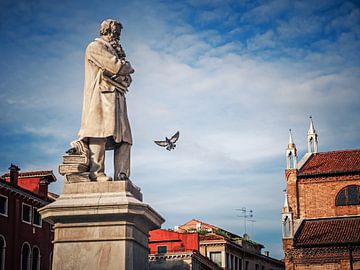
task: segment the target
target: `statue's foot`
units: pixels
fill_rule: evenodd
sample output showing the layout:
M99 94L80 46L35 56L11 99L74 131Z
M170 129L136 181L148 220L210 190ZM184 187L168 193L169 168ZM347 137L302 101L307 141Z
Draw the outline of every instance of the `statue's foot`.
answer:
M104 182L108 181L112 181L112 178L108 176L107 176L103 173L99 174L98 174L94 176L90 176L90 179L93 181Z
M100 175L102 176L97 176L96 181L101 182L112 181L112 178L108 176L104 175Z
M120 173L120 180L129 180L128 176L124 173Z
M115 175L115 181L124 181L129 180L129 177L124 173L120 173L120 174L117 178Z

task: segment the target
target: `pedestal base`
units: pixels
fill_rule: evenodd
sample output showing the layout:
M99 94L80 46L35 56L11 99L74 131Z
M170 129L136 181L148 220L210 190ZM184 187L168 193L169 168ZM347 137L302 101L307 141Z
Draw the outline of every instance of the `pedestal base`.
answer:
M142 195L139 188L135 187L130 181L118 181L116 182L94 182L65 184L64 193L54 202L40 209L40 213L43 219L55 224L55 230L53 260L53 270L97 269L118 270L139 270L148 269L148 230L159 228L165 220L148 205L142 202Z

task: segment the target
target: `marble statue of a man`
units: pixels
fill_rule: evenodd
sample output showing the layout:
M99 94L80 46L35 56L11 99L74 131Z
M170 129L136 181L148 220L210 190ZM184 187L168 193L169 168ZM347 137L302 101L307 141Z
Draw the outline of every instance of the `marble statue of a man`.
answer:
M125 60L125 53L119 42L122 26L120 22L108 19L101 23L100 30L100 37L96 39L88 45L85 55L85 73L83 102L82 121L80 130L78 134L80 140L88 144L89 150L89 155L90 179L95 181L111 181L111 177L106 176L104 172L105 150L114 150L114 180L127 180L130 174L130 150L132 143L132 137L127 114L126 101L125 95L131 82L130 74L134 72L129 62Z

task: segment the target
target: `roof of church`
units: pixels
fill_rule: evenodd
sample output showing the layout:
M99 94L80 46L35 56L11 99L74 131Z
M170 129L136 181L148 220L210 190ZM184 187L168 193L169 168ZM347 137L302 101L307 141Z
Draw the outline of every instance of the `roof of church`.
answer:
M310 157L302 167L299 171L298 176L316 175L323 174L329 174L349 172L360 172L360 149L355 149L353 150L342 150L330 152L326 152L314 153Z
M324 219L308 220L304 220L302 224L294 237L295 246L315 246L338 245L356 244L360 244L360 216L355 217L329 218Z

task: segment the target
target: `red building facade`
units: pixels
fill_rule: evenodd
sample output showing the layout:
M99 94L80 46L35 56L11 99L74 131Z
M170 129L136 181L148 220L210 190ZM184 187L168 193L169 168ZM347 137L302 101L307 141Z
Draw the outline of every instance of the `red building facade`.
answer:
M172 231L159 229L158 230L154 230L150 232L149 242L149 246L150 254L162 254L167 253L186 252L199 251L199 235L196 233L180 233Z
M150 254L150 270L170 269L193 270L284 270L284 265L282 262L270 257L269 254L261 254L262 245L253 241L231 233L213 225L194 219L180 226L176 226L176 231L160 230L155 230L150 232L149 244ZM180 260L187 263L179 263Z
M149 232L149 270L156 270L174 269L181 270L222 270L219 266L208 258L199 253L199 247L200 240L198 232L188 233L183 233L160 229Z
M37 210L55 200L57 196L48 192L48 185L57 180L51 171L39 171L19 173L19 169L16 165L11 165L10 172L1 176L0 181L0 246L1 250L0 259L0 270L28 270L51 269L53 232L50 224L42 220Z

